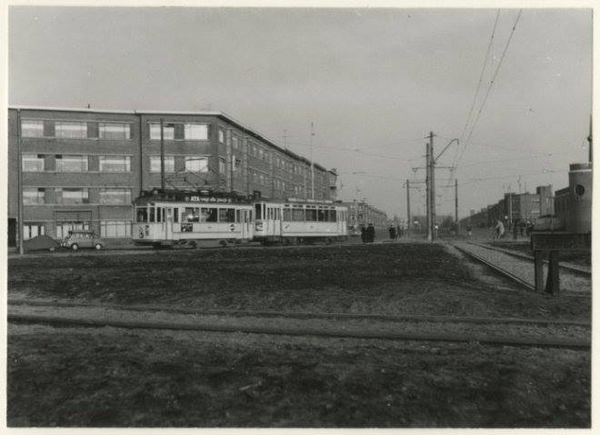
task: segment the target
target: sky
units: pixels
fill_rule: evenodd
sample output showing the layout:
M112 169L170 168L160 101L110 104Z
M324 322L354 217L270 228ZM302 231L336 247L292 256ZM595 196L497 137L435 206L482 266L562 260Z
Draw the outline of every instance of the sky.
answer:
M425 142L433 131L435 155L451 144L436 162L436 214L454 215L454 179L458 184L459 218L500 200L506 192L535 192L535 186L552 184L555 190L568 186L568 164L587 161L589 125L592 108L592 9L437 9L361 7L329 8L85 7L10 6L8 21L8 105L61 107L123 110L222 111L283 147L309 158L312 122L315 134L312 139L314 161L338 172L338 200L363 199L392 216L406 217L406 180L410 180L411 214L425 214Z

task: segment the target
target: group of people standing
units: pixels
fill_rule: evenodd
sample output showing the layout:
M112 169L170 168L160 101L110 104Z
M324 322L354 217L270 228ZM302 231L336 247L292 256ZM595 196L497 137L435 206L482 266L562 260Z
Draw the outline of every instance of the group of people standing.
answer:
M361 234L361 239L363 243L373 243L375 238L375 229L372 223L370 223L365 227L363 223L360 228Z

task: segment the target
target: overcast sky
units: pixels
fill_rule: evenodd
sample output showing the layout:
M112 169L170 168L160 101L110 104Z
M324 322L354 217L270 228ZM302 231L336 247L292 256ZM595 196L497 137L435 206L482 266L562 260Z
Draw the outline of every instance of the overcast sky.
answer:
M437 214L454 214L454 179L447 167L458 166L453 174L459 181L459 217L498 201L505 192L535 191L537 185L552 184L555 190L568 186L568 163L588 161L587 138L592 107L592 12L588 9L523 9L520 16L518 9L354 9L178 8L77 8L27 6L9 9L9 105L81 108L132 110L222 111L284 147L284 130L288 149L309 158L310 122L315 124L313 159L327 168L338 168L340 200L364 199L393 216L406 217L406 178L415 183L425 178L425 137L433 130L436 155L454 138L462 138L459 149L454 142L440 159L437 173ZM410 191L412 213L425 214L424 186ZM480 90L468 120L479 82ZM489 46L489 58L480 82Z

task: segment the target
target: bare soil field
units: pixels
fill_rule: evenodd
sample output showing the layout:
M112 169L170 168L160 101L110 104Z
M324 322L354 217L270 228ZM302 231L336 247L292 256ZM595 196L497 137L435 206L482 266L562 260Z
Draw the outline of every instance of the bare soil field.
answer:
M478 343L455 343L277 336L258 334L59 327L10 323L8 334L8 392L7 417L9 426L170 427L590 427L590 350L482 345ZM469 264L440 244L403 243L395 244L161 252L141 255L76 255L13 259L9 260L8 299L28 299L211 309L295 312L516 317L535 319L590 320L590 299L550 297L521 291Z

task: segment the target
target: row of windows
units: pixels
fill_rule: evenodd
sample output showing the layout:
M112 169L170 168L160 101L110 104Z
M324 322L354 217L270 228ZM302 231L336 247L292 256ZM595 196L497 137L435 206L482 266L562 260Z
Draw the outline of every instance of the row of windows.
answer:
M131 221L109 220L100 220L100 235L104 238L125 238L131 236ZM69 231L86 230L90 229L90 222L56 222L56 237L61 239L67 236ZM44 223L30 222L23 225L23 239L28 240L37 236L46 234L46 227Z
M89 156L83 155L55 155L55 172L87 172L89 169ZM131 156L98 156L98 172L131 172ZM42 172L46 171L46 155L38 154L24 154L22 157L22 167L24 172ZM184 156L185 171L205 173L209 172L208 161L208 157L200 156ZM150 156L150 173L161 173L161 160L160 156ZM164 161L165 173L175 173L175 156L165 156ZM219 158L219 172L224 174L226 170L225 159ZM241 163L239 159L234 159L234 170L239 170Z
M54 190L54 200L53 204L68 205L89 204L89 188L48 188L26 187L23 190L23 205L43 205L49 203L46 195L50 190ZM122 205L131 203L131 189L127 188L100 188L98 203L104 205Z
M26 138L34 138L51 137L73 139L81 139L85 138L115 140L131 140L131 131L132 125L128 123L104 122L56 121L51 121L24 119L22 123L22 136ZM160 123L153 122L149 124L150 140L161 140L161 131L164 140L209 140L209 125L198 123L162 123L162 130ZM280 168L297 175L308 175L309 170L305 167L294 163L277 155L273 155L273 163L276 168ZM270 160L271 154L267 149L260 145L250 142L248 152L252 156L266 162ZM234 149L240 148L240 141L237 135L232 135L232 145ZM219 143L225 143L225 131L219 127L218 134Z
M41 138L86 139L129 140L132 136L131 132L133 125L129 123L107 122L58 121L24 119L21 123L21 133L23 138ZM153 122L148 124L149 128L150 140L161 140L161 129L164 140L208 140L209 132L208 124L194 123L163 123L162 128L160 123ZM221 138L221 131L219 137Z
M127 140L131 138L131 124L127 123L108 122L89 122L67 121L55 121L33 120L24 119L21 123L21 131L22 137L29 138L35 138L50 137L70 139L86 139Z
M163 139L166 140L208 140L209 136L209 128L208 124L188 123L163 123L162 129ZM149 123L150 135L150 140L161 140L161 123Z
M180 223L229 223L242 222L243 217L241 211L233 208L203 207L184 207L186 208L173 207L173 222ZM136 223L156 223L165 222L165 207L136 207Z
M89 167L89 157L85 155L54 155L55 165L55 171L60 172L87 172ZM98 156L98 163L99 165L98 170L101 172L131 172L131 156ZM22 159L22 168L24 172L42 172L46 171L46 155L40 154L23 154Z

